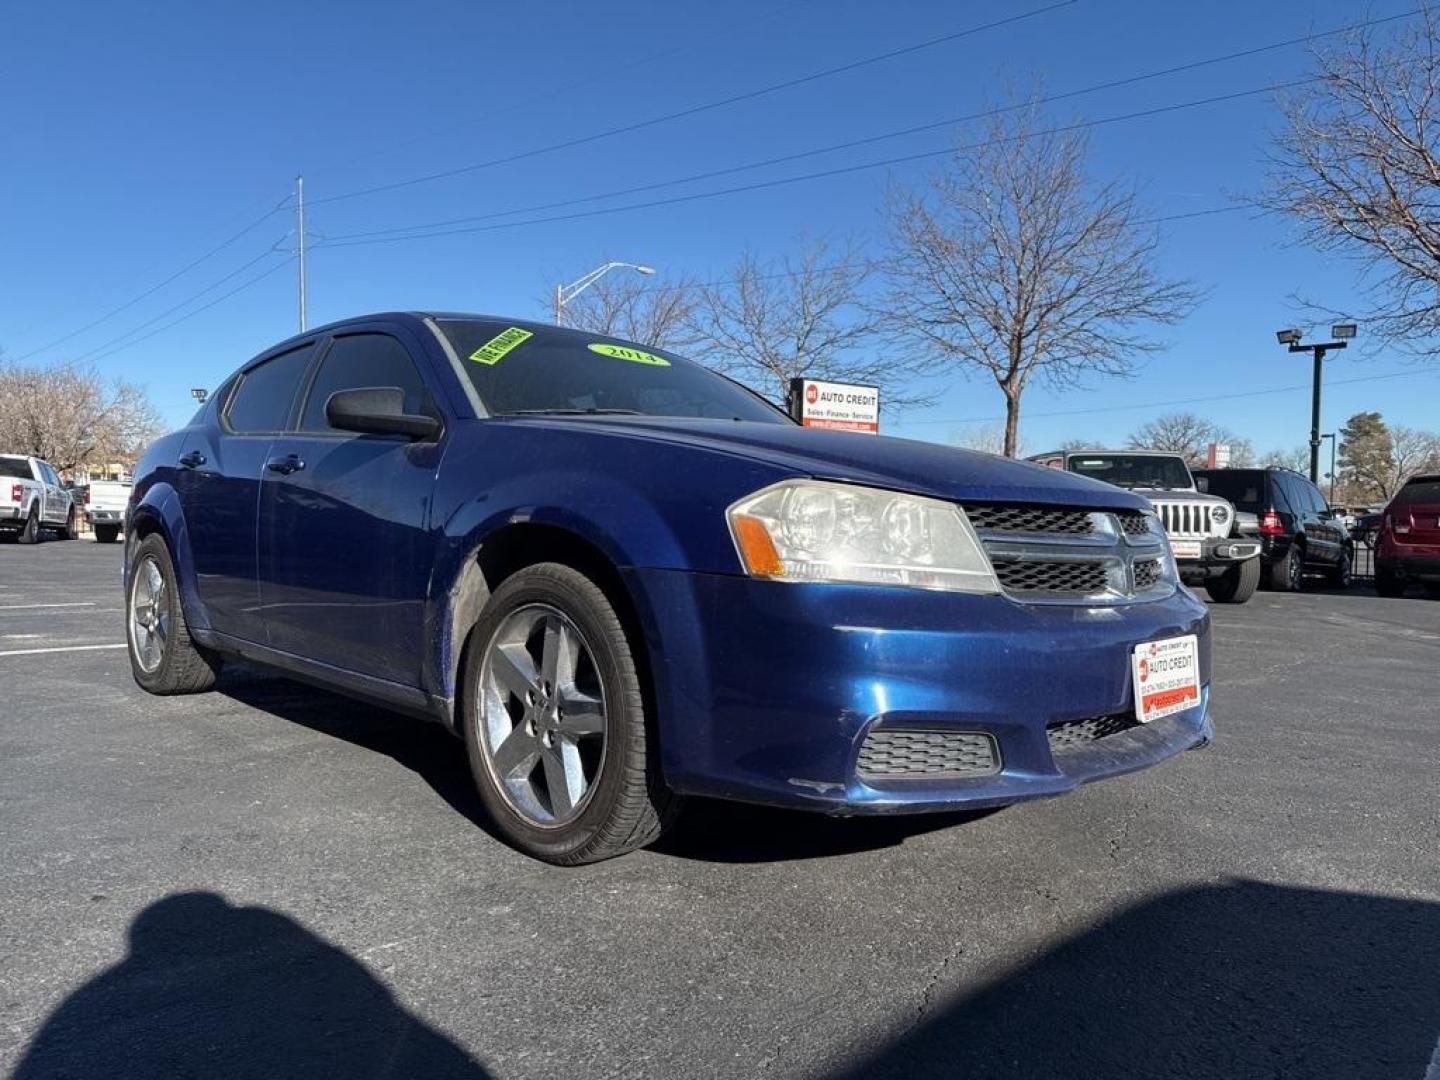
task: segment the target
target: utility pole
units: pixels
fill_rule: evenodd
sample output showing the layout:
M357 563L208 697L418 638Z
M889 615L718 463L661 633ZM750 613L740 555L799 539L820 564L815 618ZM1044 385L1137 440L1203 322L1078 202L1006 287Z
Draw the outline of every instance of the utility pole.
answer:
M1311 426L1309 445L1309 479L1318 486L1319 479L1319 458L1321 443L1321 396L1323 359L1328 351L1346 348L1349 340L1356 336L1357 328L1353 322L1332 325L1332 341L1307 345L1299 343L1304 333L1298 329L1277 330L1276 336L1279 343L1293 353L1310 352L1313 358Z
M303 176L296 176L297 245L298 259L298 301L299 331L304 332L307 327L306 304L306 230L303 185Z

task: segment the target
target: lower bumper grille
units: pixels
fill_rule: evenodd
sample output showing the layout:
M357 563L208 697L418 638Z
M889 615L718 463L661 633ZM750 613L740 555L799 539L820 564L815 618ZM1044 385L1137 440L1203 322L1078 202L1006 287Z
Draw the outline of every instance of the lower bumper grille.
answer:
M1140 723L1130 714L1122 713L1108 716L1089 718L1052 724L1047 729L1047 738L1051 752L1055 755L1082 748L1100 739L1129 730Z
M932 779L983 776L1000 771L998 747L990 734L963 732L882 729L869 734L862 745L857 764L857 773L864 779Z

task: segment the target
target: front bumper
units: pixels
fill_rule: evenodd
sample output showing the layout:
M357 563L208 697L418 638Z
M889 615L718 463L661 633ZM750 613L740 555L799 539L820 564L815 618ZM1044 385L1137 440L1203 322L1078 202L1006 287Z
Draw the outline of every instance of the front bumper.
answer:
M627 573L633 594L641 598L656 692L664 777L676 791L844 814L924 811L1000 805L1067 792L1086 782L1144 767L1212 738L1208 701L1210 638L1206 608L1181 588L1164 600L1102 608L1020 604L1001 596L980 596L867 586L791 584L674 571L632 570ZM1046 727L1063 722L1124 714L1133 709L1129 658L1134 644L1188 634L1198 636L1202 703L1184 712L1052 755ZM856 765L865 737L877 728L982 733L999 749L999 768L982 777L863 780Z
M1183 578L1188 581L1222 574L1236 564L1258 556L1262 553L1260 540L1245 538L1205 538L1198 541L1188 541L1200 545L1199 557L1182 558L1177 551L1176 558L1177 567Z

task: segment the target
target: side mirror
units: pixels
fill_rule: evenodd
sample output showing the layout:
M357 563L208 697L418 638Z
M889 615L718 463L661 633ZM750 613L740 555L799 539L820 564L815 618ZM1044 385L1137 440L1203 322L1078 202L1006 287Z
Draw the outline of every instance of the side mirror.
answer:
M432 416L404 413L404 391L398 387L367 387L336 391L327 399L325 409L327 422L336 429L369 434L398 434L417 440L429 440L437 437L441 429L441 423Z

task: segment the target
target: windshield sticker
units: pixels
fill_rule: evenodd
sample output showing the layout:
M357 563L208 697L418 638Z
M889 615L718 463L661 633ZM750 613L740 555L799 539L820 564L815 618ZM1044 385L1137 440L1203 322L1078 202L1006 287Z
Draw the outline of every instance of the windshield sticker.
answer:
M516 327L509 327L470 354L469 360L489 365L496 364L515 348L533 336L533 332Z
M669 361L654 354L633 348L605 343L592 343L587 346L593 352L638 363L656 366L670 366Z

